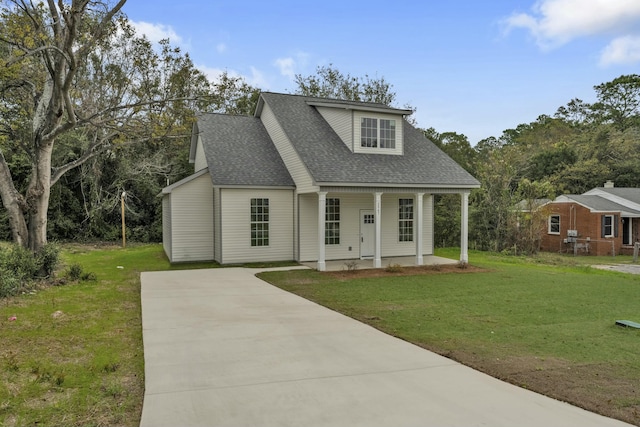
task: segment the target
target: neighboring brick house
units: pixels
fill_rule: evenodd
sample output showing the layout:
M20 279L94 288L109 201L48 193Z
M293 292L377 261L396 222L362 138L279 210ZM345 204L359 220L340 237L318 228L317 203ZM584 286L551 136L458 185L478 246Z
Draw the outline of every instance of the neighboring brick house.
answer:
M602 187L595 188L581 195L561 195L545 206L548 211L547 231L542 235L541 250L553 252L563 252L586 253L594 255L607 255L632 254L634 243L640 241L640 188L615 188L613 182L609 181Z

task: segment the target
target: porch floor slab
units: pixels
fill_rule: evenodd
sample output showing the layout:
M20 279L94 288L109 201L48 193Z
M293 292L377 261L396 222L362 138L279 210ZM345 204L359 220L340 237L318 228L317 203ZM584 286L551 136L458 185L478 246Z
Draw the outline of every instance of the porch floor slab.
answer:
M355 261L357 264L357 269L373 269L373 259L349 259L347 260L331 260L326 261L326 271L339 271L348 269L348 265ZM383 257L381 261L382 269L390 265L398 265L406 267L416 266L415 256L407 256L403 257ZM425 255L423 258L423 265L438 265L459 264L458 260L440 257L432 255ZM313 269L317 269L317 262L301 262L301 264Z

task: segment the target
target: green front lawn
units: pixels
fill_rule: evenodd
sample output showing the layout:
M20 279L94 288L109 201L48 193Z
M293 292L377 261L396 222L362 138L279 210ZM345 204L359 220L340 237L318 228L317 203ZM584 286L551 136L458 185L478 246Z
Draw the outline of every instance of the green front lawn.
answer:
M535 258L513 257L470 252L471 265L483 268L482 273L456 269L451 273L436 270L423 275L358 278L358 270L346 280L334 274L302 270L262 274L270 282L405 339L515 383L640 425L638 387L640 383L640 331L614 326L615 319L640 320L640 277L590 269L584 264L611 262L611 258L541 256ZM215 263L184 264L170 267L159 245L134 245L127 248L66 245L62 254L65 264L79 263L85 271L95 273L97 280L49 288L0 302L0 425L93 426L138 425L144 392L144 363L140 303L140 271L218 267ZM456 259L459 250L453 249L436 254ZM615 262L629 262L629 258L616 257Z
M159 245L134 245L124 249L117 247L95 247L88 245L66 245L62 254L64 265L79 263L85 272L95 273L97 280L49 288L35 293L0 301L0 416L0 426L138 426L144 393L144 365L140 302L140 271L214 267L216 263L185 264L171 267Z
M640 322L640 277L591 269L584 263L629 262L628 258L563 257L546 254L536 258L510 257L470 252L471 265L484 268L482 272L454 271L450 273L359 278L357 273L339 275L309 271L269 272L259 276L282 288L369 324L383 331L455 359L506 380L605 414L640 424L640 330L616 326L615 321L621 318ZM444 251L438 255L456 257L457 251Z

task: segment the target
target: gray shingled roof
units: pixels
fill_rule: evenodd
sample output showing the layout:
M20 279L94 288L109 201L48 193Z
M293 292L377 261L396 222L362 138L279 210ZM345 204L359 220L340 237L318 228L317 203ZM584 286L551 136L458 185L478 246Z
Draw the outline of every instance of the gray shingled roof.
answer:
M204 151L212 181L214 185L282 186L295 186L294 182L279 155L260 119L253 117L207 113L197 117L197 128L202 138Z
M430 186L469 186L478 187L479 182L411 125L404 121L404 155L384 155L355 153L351 152L320 114L309 102L332 102L325 99L273 93L262 93L262 98L272 110L297 152L316 182L325 184L336 183L375 184L400 184ZM378 104L350 103L355 106L365 106L386 107ZM336 101L344 105L345 101Z
M594 211L607 212L624 212L632 214L640 214L640 212L629 208L596 195L567 195L565 196L589 208Z
M626 188L622 187L616 188L608 188L606 187L597 189L616 196L621 197L637 204L640 204L640 188Z

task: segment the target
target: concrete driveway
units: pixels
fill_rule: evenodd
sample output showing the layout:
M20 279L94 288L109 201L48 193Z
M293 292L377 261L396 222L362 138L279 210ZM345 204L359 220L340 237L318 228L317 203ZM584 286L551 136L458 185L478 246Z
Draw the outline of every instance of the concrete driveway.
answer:
M141 426L479 426L554 426L599 427L628 425L508 384L413 345L265 283L254 276L255 270L240 268L142 273L142 307L146 386Z

